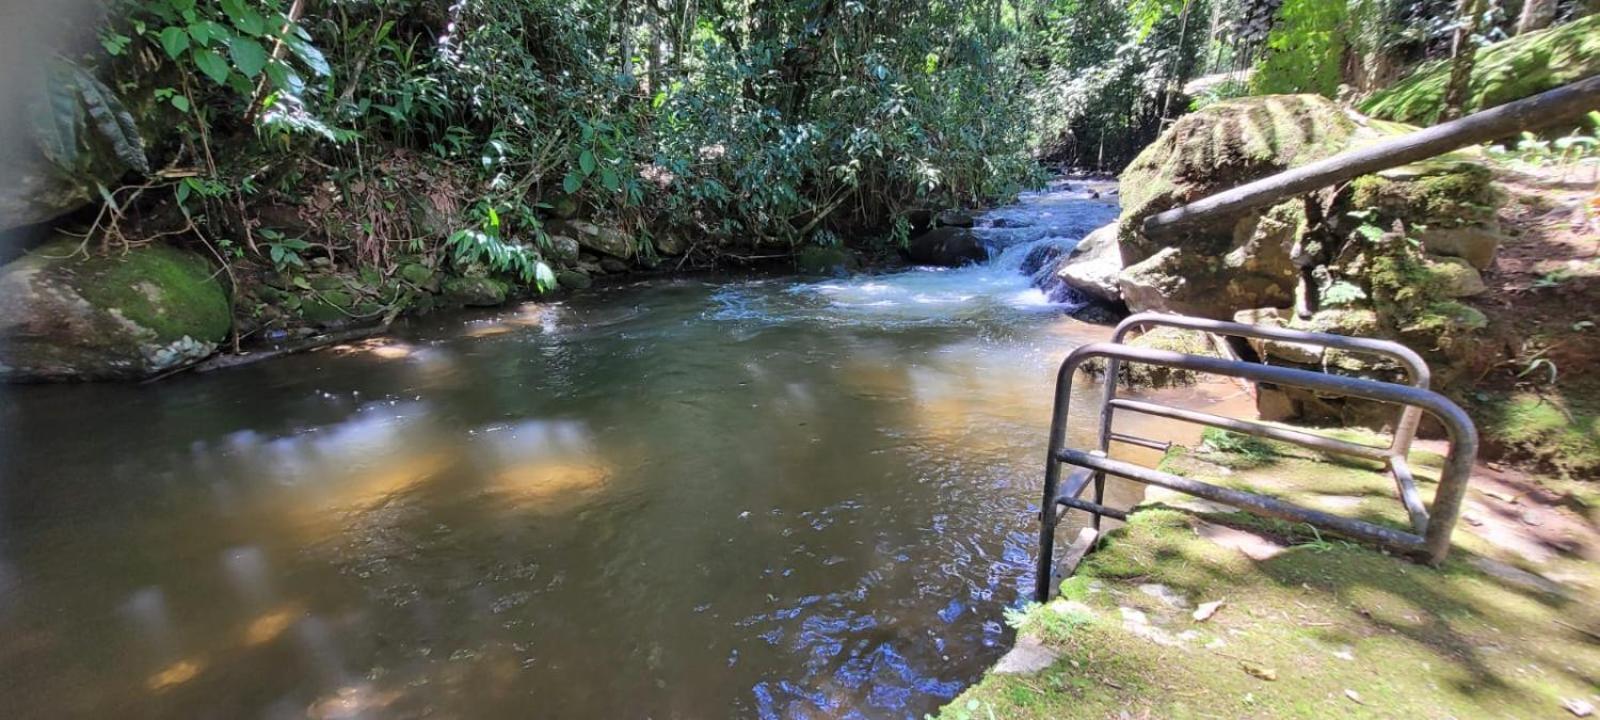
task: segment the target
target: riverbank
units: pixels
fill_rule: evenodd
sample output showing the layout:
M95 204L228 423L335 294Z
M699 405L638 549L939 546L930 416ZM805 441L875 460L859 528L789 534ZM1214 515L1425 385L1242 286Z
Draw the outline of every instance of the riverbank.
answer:
M942 710L940 718L1246 717L1556 717L1600 704L1593 680L1600 672L1600 606L1593 597L1600 584L1600 536L1593 519L1510 482L1491 468L1480 469L1450 559L1440 568L1421 566L1299 526L1259 518L1171 493L1155 492L1063 583L1059 599L1012 615L1022 651ZM1169 453L1163 468L1205 481L1262 492L1404 528L1405 514L1382 475L1284 446L1209 431L1205 442ZM1440 459L1437 449L1413 452L1414 465L1435 479Z

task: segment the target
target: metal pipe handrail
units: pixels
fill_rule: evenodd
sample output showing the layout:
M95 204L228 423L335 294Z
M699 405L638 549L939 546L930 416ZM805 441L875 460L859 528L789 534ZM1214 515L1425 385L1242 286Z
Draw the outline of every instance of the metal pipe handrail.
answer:
M1478 447L1477 432L1464 410L1443 396L1428 389L1290 368L1105 343L1080 346L1067 356L1058 372L1044 490L1036 594L1041 601L1048 598L1051 578L1058 483L1063 462L1094 470L1095 501L1079 501L1072 506L1103 508L1104 476L1109 473L1137 481L1164 486L1240 507L1248 511L1310 522L1359 538L1369 539L1409 553L1419 553L1430 562L1439 563L1448 554L1451 533L1459 514ZM1449 437L1449 450L1429 514L1419 515L1420 500L1400 491L1417 533L1410 533L1308 509L1273 498L1217 486L1107 458L1103 448L1099 453L1064 449L1071 397L1071 380L1085 361L1096 357L1106 359L1108 385L1115 385L1115 363L1124 360L1151 364L1397 404L1431 414L1441 422ZM1102 404L1101 448L1109 444L1111 415L1118 405L1110 398ZM1314 448L1318 445L1307 438L1332 439L1291 432L1276 439ZM1411 479L1402 457L1397 483ZM1101 513L1095 510L1096 527Z
M1254 339L1316 345L1324 347L1388 357L1405 368L1412 387L1427 389L1431 381L1430 372L1426 363L1416 352L1401 344L1391 341L1295 330L1163 313L1145 312L1130 316L1117 325L1110 342L1121 343L1133 329L1157 325ZM1420 411L1410 407L1403 407L1395 427L1388 454L1392 457L1406 457L1420 421ZM1115 360L1107 359L1107 376L1115 377L1117 369ZM1114 395L1115 387L1109 384L1105 392L1108 402Z

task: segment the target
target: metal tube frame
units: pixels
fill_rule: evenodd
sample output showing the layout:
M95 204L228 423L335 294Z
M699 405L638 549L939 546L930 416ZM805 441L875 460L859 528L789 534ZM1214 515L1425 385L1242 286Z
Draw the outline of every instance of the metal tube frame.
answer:
M1063 362L1058 373L1041 513L1040 546L1036 580L1036 600L1048 600L1052 581L1054 534L1062 505L1091 512L1096 530L1104 513L1104 482L1107 474L1177 490L1256 513L1311 524L1438 563L1445 558L1477 451L1477 431L1463 410L1444 397L1428 389L1428 366L1411 350L1394 342L1255 326L1181 316L1147 313L1130 317L1118 326L1111 343L1096 343L1076 348ZM1400 498L1407 510L1414 530L1409 532L1305 508L1269 497L1204 483L1108 458L1110 442L1121 437L1110 430L1116 409L1144 413L1266 437L1323 451L1377 460L1394 476ZM1362 445L1306 432L1116 397L1116 375L1121 361L1140 362L1401 405L1400 419L1388 448ZM1408 370L1410 386L1291 368L1132 347L1118 344L1134 326L1161 325L1231 335L1322 346L1391 357ZM1105 390L1100 408L1097 450L1088 452L1065 448L1072 380L1083 363L1092 358L1105 358ZM1431 508L1424 507L1405 459L1422 412L1432 415L1442 423L1450 439L1446 462ZM1093 472L1094 501L1058 496L1062 463Z

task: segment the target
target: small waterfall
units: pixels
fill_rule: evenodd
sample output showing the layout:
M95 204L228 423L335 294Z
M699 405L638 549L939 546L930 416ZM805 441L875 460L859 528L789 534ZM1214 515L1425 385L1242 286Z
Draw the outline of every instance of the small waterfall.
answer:
M961 322L1021 312L1074 312L1090 304L1053 277L1054 264L1088 234L1116 217L1117 208L1086 193L1057 187L1048 191L1022 194L1016 203L984 213L973 232L990 253L986 262L955 268L920 267L886 275L867 275L795 285L787 294L794 304L781 307L771 305L771 296L731 289L718 294L718 317L758 318L811 317L828 322L878 324Z
M1057 262L1073 249L1083 237L1116 217L1117 209L1113 206L1092 200L1089 194L1068 189L1058 189L1046 192L1025 194L1015 204L987 213L982 226L974 227L974 232L990 251L989 266L995 270L1019 273L1028 277L1033 287L1038 288L1049 303L1080 307L1088 302L1085 298L1055 277Z

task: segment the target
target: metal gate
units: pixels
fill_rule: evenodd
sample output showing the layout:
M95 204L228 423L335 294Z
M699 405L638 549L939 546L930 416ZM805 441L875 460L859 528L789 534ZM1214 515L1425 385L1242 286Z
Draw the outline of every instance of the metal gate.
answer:
M1069 508L1089 512L1096 532L1104 515L1124 520L1126 511L1103 505L1106 474L1193 495L1257 514L1308 524L1436 563L1445 558L1477 452L1477 432L1463 409L1430 389L1427 364L1412 350L1394 342L1154 313L1131 315L1118 326L1111 341L1080 346L1065 358L1058 373L1040 519L1040 543L1035 594L1040 602L1047 600L1053 585L1055 530ZM1410 517L1411 532L1308 508L1259 494L1232 489L1109 458L1112 441L1161 449L1165 443L1112 432L1114 413L1120 410L1205 425L1334 453L1378 461L1394 479L1398 497ZM1387 447L1375 447L1294 429L1178 408L1158 403L1117 396L1117 375L1121 362L1145 363L1268 384L1303 388L1324 394L1378 401L1399 406L1393 439ZM1333 375L1321 372L1127 346L1122 342L1132 329L1160 326L1383 356L1398 362L1408 373L1410 385ZM1099 406L1097 445L1089 450L1066 445L1073 378L1084 362L1096 357L1105 359L1104 392ZM1406 458L1423 411L1438 419L1449 437L1449 448L1440 481L1430 506L1423 503ZM1093 500L1080 497L1092 484ZM1072 467L1063 480L1063 465Z

